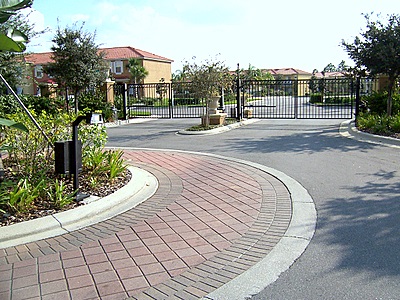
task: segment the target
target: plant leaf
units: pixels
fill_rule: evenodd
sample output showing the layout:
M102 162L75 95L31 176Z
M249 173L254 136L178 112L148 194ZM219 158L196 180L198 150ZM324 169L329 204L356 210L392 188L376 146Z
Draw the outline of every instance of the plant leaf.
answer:
M14 41L13 39L3 34L0 34L0 51L22 52L25 50L25 46L24 46L19 42Z
M4 11L8 12L9 11L13 11L29 7L32 5L33 1L34 0L0 0L0 11Z
M16 122L11 120L0 118L0 125L9 127L17 129L25 132L29 132L29 131L25 125L21 123Z
M15 30L12 30L8 36L8 37L12 39L16 42L24 42L24 43L28 41L28 37L22 32L18 30L14 29Z

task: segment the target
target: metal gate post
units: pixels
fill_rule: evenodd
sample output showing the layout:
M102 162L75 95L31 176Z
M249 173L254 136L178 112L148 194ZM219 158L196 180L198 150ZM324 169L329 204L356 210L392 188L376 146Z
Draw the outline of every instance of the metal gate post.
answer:
M126 83L124 83L123 94L123 120L127 120L128 119L127 108L128 91L128 88Z
M294 102L294 118L297 119L298 119L298 109L299 107L298 102L298 98L299 88L298 86L299 82L297 76L296 75L294 82L293 90Z
M173 115L174 97L174 91L172 85L172 83L169 83L169 117L171 120L174 116Z
M240 81L240 77L239 62L237 65L237 72L236 89L236 96L237 104L236 118L239 122L241 119L241 106L240 93L241 85Z
M359 115L360 109L360 95L361 77L358 75L357 74L356 81L356 97L355 118L355 123L357 126L357 120Z

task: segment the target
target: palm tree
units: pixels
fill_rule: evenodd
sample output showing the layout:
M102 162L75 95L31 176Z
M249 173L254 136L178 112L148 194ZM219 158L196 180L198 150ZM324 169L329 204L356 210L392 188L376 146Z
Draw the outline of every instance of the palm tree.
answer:
M142 65L141 60L134 58L130 58L128 62L127 69L128 67L129 72L130 72L135 84L137 84L139 83L148 76L149 73L148 72Z
M140 98L139 87L138 89L137 84L141 83L148 75L149 74L148 72L142 64L140 60L135 58L129 58L127 67L133 79L135 86L135 96L137 95L138 98Z

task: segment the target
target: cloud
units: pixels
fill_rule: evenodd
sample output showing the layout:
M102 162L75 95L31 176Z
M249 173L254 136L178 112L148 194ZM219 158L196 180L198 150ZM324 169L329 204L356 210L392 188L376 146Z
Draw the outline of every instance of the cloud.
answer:
M224 56L224 48L232 48L229 41L235 40L236 25L218 21L207 21L210 16L205 17L202 13L204 21L200 22L195 22L186 16L183 18L176 16L176 12L171 11L171 8L166 6L157 7L157 10L150 6L139 6L131 4L126 4L118 6L108 3L103 2L97 6L97 14L96 23L98 27L97 32L97 40L105 46L124 46L129 45L173 59L178 68L182 61L189 59L193 56L197 56L200 59L205 59L220 53ZM188 5L184 5L180 9L180 13L187 14L189 9ZM195 8L191 7L191 13L194 13ZM175 4L181 1L174 1Z
M34 31L39 32L43 31L45 32L31 39L27 46L29 52L40 52L49 51L51 45L51 41L53 34L50 30L46 25L45 18L43 14L39 11L34 9L25 9L21 11L24 15L28 16L29 22L31 24L34 26Z
M71 15L71 19L73 23L80 22L85 22L89 20L90 18L90 16L85 14L73 14L75 15Z
M207 59L221 53L220 58L231 68L235 68L237 63L246 68L250 64L258 68L296 67L311 72L314 68L321 69L329 63L337 64L343 59L348 60L347 55L339 45L342 39L351 40L365 24L360 12L377 10L378 3L367 2L362 7L345 0L323 4L316 0L306 0L302 2L295 0L279 1L251 0L242 1L222 0L174 0L170 1L160 0L119 0L83 1L71 0L79 5L66 5L62 10L43 6L47 21L51 20L55 28L54 20L57 15L64 21L85 21L85 30L96 33L96 43L102 46L131 46L173 59L173 69L179 69L183 61L195 56L200 60ZM395 9L390 0L380 0L378 9Z
M45 29L46 28L45 23L45 19L43 14L37 10L28 8L21 11L21 13L28 17L29 18L29 22L34 25L35 31L41 31Z

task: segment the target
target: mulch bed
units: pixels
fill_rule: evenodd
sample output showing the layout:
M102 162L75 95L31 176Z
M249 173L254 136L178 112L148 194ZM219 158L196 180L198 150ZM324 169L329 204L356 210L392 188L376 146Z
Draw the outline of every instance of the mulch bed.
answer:
M56 207L52 202L40 199L37 199L32 207L33 208L26 212L14 214L7 212L4 214L0 214L0 227L34 219L54 214L58 212L69 210L84 204L73 201L73 202L60 209ZM97 184L95 188L91 187L83 172L79 177L79 185L81 193L100 197L104 197L111 194L124 186L128 183L132 175L127 169L125 174L115 179L112 183L106 180L102 180ZM67 186L68 193L73 193L73 184L71 179ZM6 173L6 178L10 175Z

